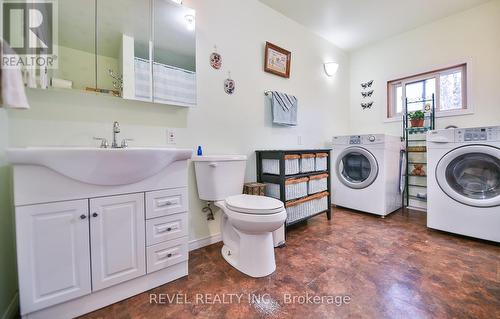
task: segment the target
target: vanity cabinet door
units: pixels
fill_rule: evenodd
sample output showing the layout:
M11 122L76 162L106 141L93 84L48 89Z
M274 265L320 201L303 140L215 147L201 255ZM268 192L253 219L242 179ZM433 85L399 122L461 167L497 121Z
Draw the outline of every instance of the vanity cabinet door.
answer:
M91 293L89 233L88 210L88 199L72 201L16 207L17 248L20 297L22 315Z
M145 252L145 224L144 193L90 199L90 223L92 266L92 282L93 292L143 275L146 271Z

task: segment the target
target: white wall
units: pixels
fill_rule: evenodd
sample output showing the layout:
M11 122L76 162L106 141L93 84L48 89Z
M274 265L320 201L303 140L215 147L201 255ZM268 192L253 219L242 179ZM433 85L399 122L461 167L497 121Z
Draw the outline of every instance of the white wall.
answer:
M29 98L32 108L27 111L9 111L10 146L43 145L98 145L90 139L94 136L110 137L112 121L120 121L122 128L121 137L136 138L130 145L166 145L166 127L177 128L177 146L195 149L197 145L202 145L206 153L224 153L245 154L249 156L246 179L255 181L255 149L326 147L332 135L345 133L348 129L348 112L349 60L347 55L328 42L310 32L303 27L255 0L211 0L197 1L191 0L184 3L196 9L198 94L198 107L189 109L122 100L118 98L97 96L87 93L56 91L50 92L35 90L29 91ZM294 128L271 126L270 106L264 95L264 90L281 90L295 95L299 98L298 126ZM292 51L291 79L286 79L263 72L263 57L265 41L269 41ZM207 222L201 210L202 205L197 196L192 166L189 175L190 195L190 239L202 238L219 232L219 221ZM214 70L209 65L209 56L215 44L223 59L223 70ZM339 72L332 79L325 76L322 63L328 60L340 62ZM223 83L229 69L236 84L236 90L233 96L224 94ZM297 136L302 136L302 145L297 145Z
M470 84L469 97L475 114L454 117L438 118L435 123L439 129L451 124L463 127L494 125L500 125L500 89L499 85L500 69L500 1L496 0L418 28L356 51L351 54L350 75L350 124L352 133L388 133L401 135L401 123L384 123L387 101L386 81L464 62L469 62L470 77L468 80ZM360 83L374 79L374 106L369 110L362 110L361 106Z

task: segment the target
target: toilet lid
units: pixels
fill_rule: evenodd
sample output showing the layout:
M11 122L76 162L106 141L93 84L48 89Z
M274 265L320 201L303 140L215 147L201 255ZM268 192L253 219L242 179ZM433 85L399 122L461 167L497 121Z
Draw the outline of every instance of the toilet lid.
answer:
M262 196L250 195L243 194L227 197L225 201L227 207L233 211L250 214L271 214L278 213L284 210L284 206L282 202L276 199L268 197Z

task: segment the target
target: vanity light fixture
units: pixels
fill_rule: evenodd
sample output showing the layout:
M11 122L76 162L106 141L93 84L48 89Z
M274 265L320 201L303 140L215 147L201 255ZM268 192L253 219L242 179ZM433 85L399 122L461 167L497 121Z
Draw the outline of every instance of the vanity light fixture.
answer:
M180 5L182 5L182 0L171 0L171 1Z
M324 63L324 68L326 75L330 77L334 75L337 71L338 70L339 64L334 62L328 62Z
M187 23L187 29L190 31L194 31L195 27L195 16L191 14L187 14L189 15L185 15L186 25Z

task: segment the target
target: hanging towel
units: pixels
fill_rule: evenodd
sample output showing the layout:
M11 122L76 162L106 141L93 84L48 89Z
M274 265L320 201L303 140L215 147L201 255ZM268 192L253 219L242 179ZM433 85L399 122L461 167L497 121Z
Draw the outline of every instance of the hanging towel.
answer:
M272 97L271 101L273 114L273 123L275 124L289 126L297 126L297 118L298 100L295 96L275 91L271 91Z
M29 107L28 101L26 96L24 84L22 78L21 70L18 68L0 68L0 107L5 106L5 107L14 108L28 109ZM1 58L1 53L5 51L11 54L15 55L15 52L4 42L0 42L0 60ZM5 46L4 48L1 46Z

